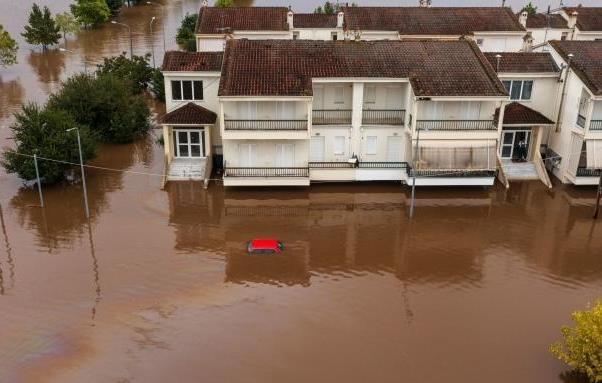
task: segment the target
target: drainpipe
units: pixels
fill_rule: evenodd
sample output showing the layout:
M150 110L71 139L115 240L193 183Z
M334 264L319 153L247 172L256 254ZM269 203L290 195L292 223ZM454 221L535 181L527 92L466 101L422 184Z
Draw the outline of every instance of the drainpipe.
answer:
M570 68L571 62L574 56L571 52L568 56L568 60L566 68L566 72L559 106L559 112L558 110L555 132L558 133L561 131L561 120L563 113L563 108L566 96L566 92L569 75Z

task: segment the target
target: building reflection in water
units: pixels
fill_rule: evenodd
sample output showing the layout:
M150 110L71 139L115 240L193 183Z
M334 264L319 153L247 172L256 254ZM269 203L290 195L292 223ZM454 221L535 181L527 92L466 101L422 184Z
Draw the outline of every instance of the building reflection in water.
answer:
M15 113L20 107L23 102L25 91L19 80L13 80L5 82L0 78L0 119L3 119Z
M14 287L15 279L15 264L12 253L12 249L10 244L3 211L1 203L0 206L0 228L2 231L5 252L6 254L6 262L8 266L8 276L6 275L4 267L2 258L0 258L0 295L4 295L5 291ZM6 278L8 278L8 287L6 284Z

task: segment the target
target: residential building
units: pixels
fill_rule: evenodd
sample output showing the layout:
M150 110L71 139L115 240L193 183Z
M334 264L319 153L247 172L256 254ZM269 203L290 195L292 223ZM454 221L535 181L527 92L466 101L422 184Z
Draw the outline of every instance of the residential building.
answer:
M519 15L519 22L524 25L529 33L532 40L532 45L531 49L537 51L542 51L548 47L547 42L553 40L565 40L570 38L572 30L569 28L567 20L560 14L554 13L538 13L530 15L526 12L524 12Z
M200 9L196 30L197 46L199 51L223 51L227 38L240 39L300 39L323 40L390 40L431 38L444 39L456 39L466 36L473 38L482 51L520 51L528 47L525 41L526 29L508 7L343 7L337 15L311 14L295 14L292 10L285 7L209 7L205 5Z
M578 6L576 7L564 7L557 11L562 16L567 20L568 26L571 30L568 39L571 40L591 40L602 39L602 7L588 7Z
M554 128L561 91L560 70L550 53L521 52L492 52L485 55L496 72L509 94L511 103L506 106L502 124L502 132L499 153L502 160L502 166L500 170L505 173L505 177L508 181L532 179L541 179L548 187L552 186L541 156L541 146L545 149L551 132Z
M562 76L563 82L556 127L549 140L549 148L561 158L560 163L553 170L554 174L564 183L583 184L598 184L602 162L602 76L602 40L594 41L550 41L551 48L550 52L561 66L566 68Z
M508 97L506 90L475 43L469 40L335 41L233 40L227 42L219 91L220 109L218 119L220 125L224 157L224 186L307 185L311 182L387 180L414 182L418 185L493 185L497 164L496 155L501 123L493 119L496 109L503 110Z

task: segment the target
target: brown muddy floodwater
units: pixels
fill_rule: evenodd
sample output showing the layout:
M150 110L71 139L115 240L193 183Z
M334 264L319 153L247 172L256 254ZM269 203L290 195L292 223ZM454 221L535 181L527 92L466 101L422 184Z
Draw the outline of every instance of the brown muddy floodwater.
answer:
M550 192L538 183L513 184L511 189L419 189L415 219L407 220L408 190L396 184L317 185L305 189L224 190L218 182L205 191L199 183L174 183L161 191L159 176L87 170L92 220L85 220L80 185L62 185L44 188L46 207L39 209L36 191L25 187L17 177L0 172L0 383L9 382L397 382L569 382L560 375L566 368L547 352L547 345L559 337L559 325L569 322L569 313L602 295L602 223L591 220L595 190L558 186ZM76 53L42 52L21 42L19 65L0 70L0 146L11 145L8 128L13 114L27 99L42 102L63 78L83 69L83 58L94 62L129 48L126 34L111 24L68 40L67 47ZM163 30L171 37L183 14L197 9L199 1L164 1L164 7L142 6L125 10L119 20L133 25L136 54L145 53L153 43L160 62ZM162 149L151 136L132 145L104 146L93 164L138 172L161 173L163 164ZM257 236L274 236L286 242L285 256L276 258L249 258L243 254L244 241ZM1 1L0 22L17 37L32 1ZM152 15L163 15L152 39L146 27ZM68 0L46 1L56 12L66 8ZM168 36L167 48L175 46Z

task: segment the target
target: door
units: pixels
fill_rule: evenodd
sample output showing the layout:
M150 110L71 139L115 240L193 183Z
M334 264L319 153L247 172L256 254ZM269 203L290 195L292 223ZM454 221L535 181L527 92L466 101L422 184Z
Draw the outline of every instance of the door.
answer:
M200 129L190 130L176 129L174 130L175 144L175 156L181 158L199 158L205 156L204 149L204 130Z
M325 140L324 136L312 136L310 142L310 162L323 162L325 154Z
M403 146L402 137L398 136L389 136L387 139L387 162L402 162L403 154Z
M519 160L528 158L531 132L527 130L504 130L502 138L501 152L500 154L503 159Z
M239 159L240 167L256 167L256 144L239 144Z
M286 168L294 167L294 144L276 144L276 163L277 167L281 167Z

